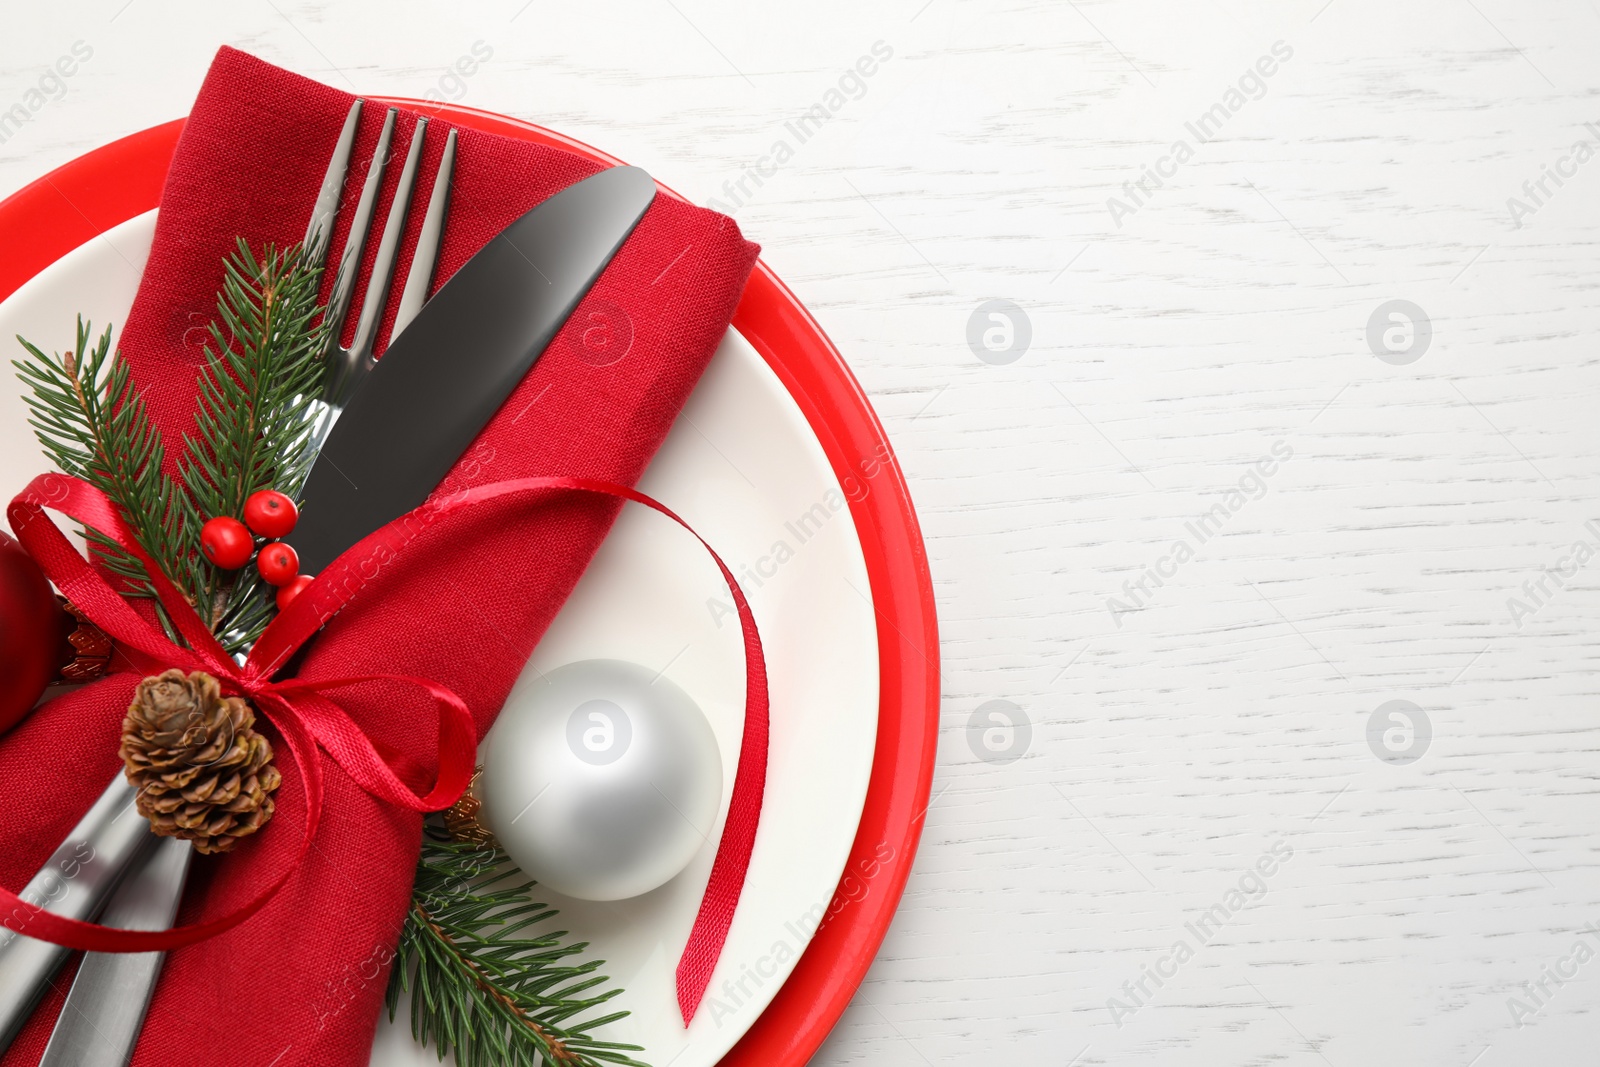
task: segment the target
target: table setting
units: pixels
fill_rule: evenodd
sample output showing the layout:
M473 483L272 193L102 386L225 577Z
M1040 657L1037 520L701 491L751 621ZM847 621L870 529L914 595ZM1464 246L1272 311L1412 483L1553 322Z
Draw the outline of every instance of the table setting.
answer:
M0 800L12 813L0 862L0 1031L6 1064L365 1063L801 1063L815 1050L861 979L903 889L928 801L939 685L931 586L914 513L884 433L839 355L728 216L684 202L649 174L548 130L451 104L357 96L223 47L186 119L123 137L0 202L0 231L29 248L0 278L0 331L20 341L0 420L9 537L0 542L0 630L10 686L0 707Z

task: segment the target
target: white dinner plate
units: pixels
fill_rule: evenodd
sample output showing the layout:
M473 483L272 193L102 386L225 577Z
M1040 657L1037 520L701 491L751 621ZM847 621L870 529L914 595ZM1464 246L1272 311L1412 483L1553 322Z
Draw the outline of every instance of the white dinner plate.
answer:
M659 1067L705 1067L716 1062L757 1018L789 974L834 893L855 836L871 772L879 699L876 631L865 563L846 500L822 450L792 398L755 350L731 329L638 488L673 508L725 558L743 585L762 633L771 689L771 738L765 804L743 895L706 998L691 1026L683 1028L676 1004L674 972L707 880L722 821L685 872L652 893L625 902L590 903L539 893L562 912L556 922L606 963L603 972L627 991L610 1005L632 1013L602 1034L645 1047L636 1057ZM724 815L740 745L744 673L739 627L717 569L691 537L660 515L629 505L533 656L524 678L582 658L619 658L660 670L698 701L716 731L725 770ZM68 347L78 312L100 325L125 319L155 227L153 210L116 227L49 266L0 305L0 334L19 356L16 333L50 351ZM0 500L7 501L48 465L30 432L19 382L9 373L0 385ZM436 1051L414 1044L404 1012L395 1022L381 1021L371 1061L374 1067L438 1064Z

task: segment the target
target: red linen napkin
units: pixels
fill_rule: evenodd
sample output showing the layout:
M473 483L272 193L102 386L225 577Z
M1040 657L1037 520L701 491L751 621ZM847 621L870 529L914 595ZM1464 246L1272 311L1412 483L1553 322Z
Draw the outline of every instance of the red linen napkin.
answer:
M420 818L371 798L325 757L326 800L309 859L263 911L227 933L169 955L134 1061L135 1067L179 1067L213 1063L366 1065L397 938L405 917L420 835ZM574 475L635 484L721 339L757 253L730 219L662 195L558 337L440 488L445 491L524 476ZM285 245L299 240L352 97L224 47L215 59L179 142L164 192L151 256L119 344L176 460L192 421L196 371L225 256L238 236ZM528 655L585 568L616 514L616 503L564 496L537 511L489 506L427 528L404 558L391 564L316 639L298 672L307 679L399 673L433 679L464 697L481 731L488 728ZM0 881L19 890L120 767L116 742L132 685L126 677L107 680L38 709L0 743ZM451 207L435 282L445 280L501 228L547 197L599 168L569 152L461 129ZM292 764L286 765L276 820L229 856L196 858L179 922L198 921L233 909L294 855L305 804ZM414 787L432 780L435 728L433 707L412 690L369 685L338 694L341 706L395 759L415 768ZM62 979L0 1065L36 1064L69 978ZM345 195L352 203L377 139L384 108L370 105L364 110ZM424 199L444 145L443 121L430 128L417 185ZM614 346L595 359L594 329L632 340L619 360ZM402 111L394 138L397 153L408 144L417 115ZM400 263L408 262L422 214L417 211L402 245ZM378 204L385 211L396 179L390 175ZM343 217L332 247L342 248L348 220Z

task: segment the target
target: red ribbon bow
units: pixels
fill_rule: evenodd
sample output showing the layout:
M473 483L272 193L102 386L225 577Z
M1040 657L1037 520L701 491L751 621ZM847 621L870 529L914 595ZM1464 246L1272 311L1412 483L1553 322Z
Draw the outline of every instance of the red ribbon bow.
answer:
M678 1005L686 1026L700 1003L726 938L749 865L764 792L768 729L768 695L760 637L744 594L726 564L679 516L654 499L622 485L586 478L523 478L477 487L434 499L365 538L339 557L269 624L242 665L236 664L185 600L138 545L110 499L87 483L62 474L37 476L9 505L7 515L15 535L64 596L112 638L135 669L149 675L170 667L213 674L227 694L248 697L281 734L305 784L307 813L296 858L246 903L219 918L162 931L122 930L58 916L0 888L0 924L14 931L71 948L107 952L138 952L178 948L224 932L259 911L293 874L314 840L322 803L322 768L314 750L320 745L366 792L394 804L424 813L450 806L468 786L475 762L476 732L468 706L450 689L413 676L380 674L312 681L272 679L300 647L375 575L375 563L394 558L419 531L438 519L504 496L534 501L554 491L590 492L640 503L664 515L694 535L716 562L736 603L744 638L747 682L745 724L730 807L706 891L677 970ZM374 681L400 682L419 688L433 700L439 717L439 768L432 789L421 795L406 785L376 750L368 736L325 692ZM47 506L93 528L142 562L167 613L189 647L181 648L139 615L71 545L43 511Z

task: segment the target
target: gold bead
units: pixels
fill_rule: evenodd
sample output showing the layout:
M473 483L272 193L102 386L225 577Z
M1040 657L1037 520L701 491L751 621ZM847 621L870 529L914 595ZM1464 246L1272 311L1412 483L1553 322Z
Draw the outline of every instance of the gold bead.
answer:
M459 799L443 812L443 820L447 830L453 838L459 841L494 846L496 840L480 820L481 802L474 793L483 772L481 765L475 769L468 786Z

